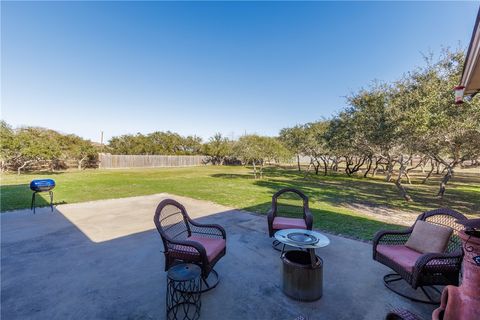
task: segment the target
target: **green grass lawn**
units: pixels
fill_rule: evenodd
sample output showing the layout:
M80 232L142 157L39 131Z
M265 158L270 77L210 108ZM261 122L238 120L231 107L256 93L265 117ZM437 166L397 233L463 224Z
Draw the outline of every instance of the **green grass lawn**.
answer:
M434 198L439 176L423 186L414 177L412 185L406 185L415 201L408 203L403 201L399 196L395 186L380 179L353 177L337 174L325 177L311 175L306 179L295 170L268 168L263 179L253 179L250 169L238 166L206 167L115 170L102 170L72 171L55 173L23 174L19 176L12 174L2 174L0 211L26 208L30 206L31 193L28 184L34 178L52 178L56 181L55 204L80 202L103 199L127 197L165 192L210 201L240 209L261 213L265 213L269 209L272 193L284 187L294 187L303 191L310 196L310 206L315 217L315 227L331 232L363 239L371 239L376 230L383 228L398 228L398 226L381 222L344 207L349 204L361 204L376 207L384 207L418 212L443 206L447 206L468 214L475 214L480 211L480 188L475 174L467 174L457 177L450 183L444 201ZM46 205L46 198L42 197L41 204ZM285 204L292 204L292 200L287 199Z

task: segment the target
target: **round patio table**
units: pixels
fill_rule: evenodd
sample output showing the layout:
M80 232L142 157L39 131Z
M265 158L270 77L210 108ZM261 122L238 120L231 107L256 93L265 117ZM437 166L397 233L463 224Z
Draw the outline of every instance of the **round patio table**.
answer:
M309 230L301 229L285 229L277 231L274 235L275 239L283 244L282 252L282 256L285 250L285 245L289 246L307 250L309 252L311 259L313 265L315 262L315 249L319 248L324 247L330 244L330 240L324 235L318 232Z

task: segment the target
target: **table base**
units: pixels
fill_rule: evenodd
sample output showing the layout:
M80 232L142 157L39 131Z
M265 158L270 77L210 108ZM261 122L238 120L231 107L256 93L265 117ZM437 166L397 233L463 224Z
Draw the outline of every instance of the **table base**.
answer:
M282 256L283 266L283 292L292 299L303 301L314 301L320 299L323 293L323 261L320 257L316 256L313 250L308 252L295 250L285 252ZM316 261L311 262L312 251Z

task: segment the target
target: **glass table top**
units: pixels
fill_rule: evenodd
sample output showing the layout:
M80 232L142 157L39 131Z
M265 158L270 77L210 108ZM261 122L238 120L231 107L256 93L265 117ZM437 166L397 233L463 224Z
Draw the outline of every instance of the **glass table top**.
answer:
M318 232L309 230L301 229L284 229L276 232L274 236L276 240L277 240L284 244L295 247L300 248L311 249L324 247L330 244L330 240L326 236Z

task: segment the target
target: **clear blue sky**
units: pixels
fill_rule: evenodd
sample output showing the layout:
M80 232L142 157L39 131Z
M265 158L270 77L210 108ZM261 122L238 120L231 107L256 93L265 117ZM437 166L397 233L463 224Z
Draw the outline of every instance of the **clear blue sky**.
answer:
M238 136L245 132L276 136L280 128L332 116L345 105L344 96L365 86L375 79L389 81L397 79L405 72L422 63L422 53L439 52L442 46L468 46L479 2L407 2L399 3L377 2L263 2L211 2L207 3L165 2L93 2L9 3L2 1L1 8L2 119L15 126L26 125L43 126L98 141L102 129L107 139L114 135L129 133L171 130L185 135L194 133L206 139L216 132Z

